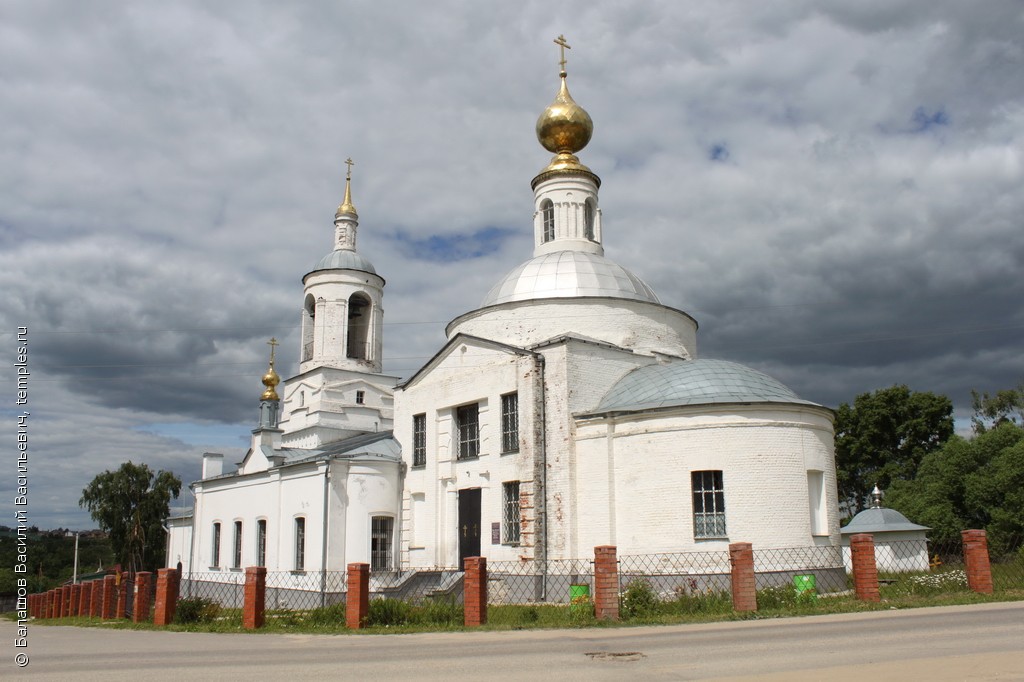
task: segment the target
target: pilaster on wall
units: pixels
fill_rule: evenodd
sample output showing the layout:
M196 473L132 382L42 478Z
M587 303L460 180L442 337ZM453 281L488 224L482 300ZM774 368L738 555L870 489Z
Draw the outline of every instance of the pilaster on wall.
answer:
M850 537L850 545L854 585L856 596L859 600L878 602L880 597L873 539L872 534L857 534Z
M464 561L464 624L468 627L485 625L487 621L487 576L486 557L466 557Z
M346 605L346 627L353 629L361 629L365 624L369 610L369 579L370 565L365 563L350 563L347 568L348 574Z
M617 554L617 548L613 546L598 546L593 549L595 553L594 574L594 595L595 615L598 620L619 620L619 584Z
M732 598L734 610L742 612L757 611L756 580L752 547L752 543L731 543L729 549L731 572L731 580Z
M972 529L962 531L963 548L965 568L969 589L975 592L986 594L993 594L993 586L990 561L987 544L987 535L985 530Z

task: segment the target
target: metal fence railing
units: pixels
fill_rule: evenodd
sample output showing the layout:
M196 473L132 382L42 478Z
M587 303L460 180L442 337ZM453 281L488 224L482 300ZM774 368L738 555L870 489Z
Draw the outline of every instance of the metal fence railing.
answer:
M849 586L841 548L831 546L808 546L806 547L760 549L754 548L755 585L758 590L781 587L793 587L795 578L807 586L813 585L817 593L830 593L846 591Z
M669 553L639 555L627 555L619 557L619 580L621 592L634 582L642 580L663 600L670 600L685 596L716 593L731 590L731 565L728 551Z
M557 559L544 562L527 560L513 561L498 561L488 563L488 604L508 604L568 603L573 596L572 586L587 585L588 594L593 591L593 561L582 559Z

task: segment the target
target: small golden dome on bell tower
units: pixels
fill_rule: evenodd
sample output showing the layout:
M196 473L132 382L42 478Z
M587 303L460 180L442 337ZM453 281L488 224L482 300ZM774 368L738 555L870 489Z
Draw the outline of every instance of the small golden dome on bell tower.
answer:
M280 344L273 337L268 343L271 347L271 354L268 369L261 379L265 389L261 396L261 401L278 401L279 397L276 391L276 386L282 381L274 368L275 354L275 347Z

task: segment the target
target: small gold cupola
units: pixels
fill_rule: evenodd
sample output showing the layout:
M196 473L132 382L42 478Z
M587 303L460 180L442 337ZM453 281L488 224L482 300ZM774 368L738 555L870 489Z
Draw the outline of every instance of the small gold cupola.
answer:
M589 143L593 133L593 123L589 114L573 100L569 92L566 81L567 76L565 50L571 48L561 34L554 42L560 46L560 89L552 104L547 107L538 119L536 126L536 134L542 146L555 155L551 162L542 172L566 170L591 172L575 155Z
M261 401L279 401L279 397L276 391L276 386L280 384L281 379L274 368L275 356L275 347L279 344L273 336L268 343L271 347L271 352L268 369L261 379L265 389L261 396Z
M346 180L345 191L343 201L339 206L336 212L336 218L347 215L352 217L358 219L358 214L351 200L351 181L352 167L354 163L350 157L345 162L348 167L346 175Z

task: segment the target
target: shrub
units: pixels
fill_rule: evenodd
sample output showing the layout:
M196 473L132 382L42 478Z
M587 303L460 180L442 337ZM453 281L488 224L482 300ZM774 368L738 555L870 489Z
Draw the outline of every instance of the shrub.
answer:
M345 623L346 615L346 603L338 603L329 606L317 608L310 611L305 620L308 625L315 627L334 627Z
M660 600L648 581L644 579L634 579L627 584L621 599L621 616L626 619L650 616L657 614L660 610Z
M413 609L412 605L407 602L389 598L370 600L367 625L374 626L396 626L409 624L413 622L411 617Z
M215 621L221 615L221 606L215 601L208 598L195 597L191 598L178 599L175 611L175 623L182 624L207 623Z
M462 625L464 617L463 605L455 603L454 599L430 599L414 609L412 616L415 622L434 625Z

